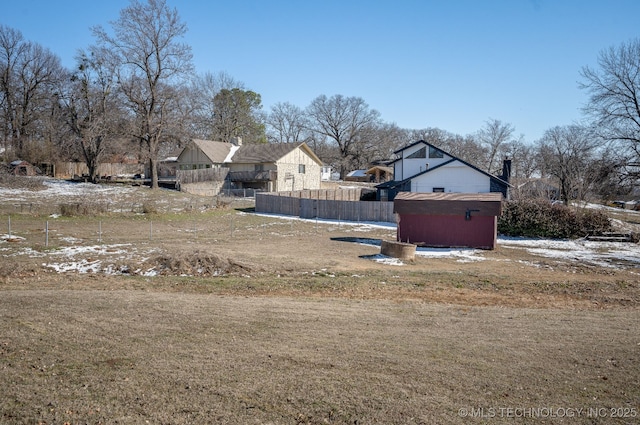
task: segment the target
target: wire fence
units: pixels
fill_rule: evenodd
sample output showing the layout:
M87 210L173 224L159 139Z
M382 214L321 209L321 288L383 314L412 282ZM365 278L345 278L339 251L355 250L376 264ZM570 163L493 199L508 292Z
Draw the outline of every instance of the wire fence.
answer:
M195 243L209 245L228 242L253 244L258 243L268 243L270 238L299 236L314 233L336 233L344 231L353 224L342 221L329 223L318 220L293 220L248 213L236 210L228 210L189 215L163 216L148 214L121 216L94 216L86 217L11 215L4 215L6 233L2 237L2 242L19 242L15 246L43 249L70 246L81 246L131 244L162 244L171 249L181 244ZM0 252L8 253L12 250L11 246L3 243Z

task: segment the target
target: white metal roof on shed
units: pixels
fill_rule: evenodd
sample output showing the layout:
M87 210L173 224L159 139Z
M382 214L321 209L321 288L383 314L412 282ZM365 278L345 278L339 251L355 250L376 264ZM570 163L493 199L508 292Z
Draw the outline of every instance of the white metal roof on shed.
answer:
M366 170L355 170L350 172L346 175L349 177L367 177Z

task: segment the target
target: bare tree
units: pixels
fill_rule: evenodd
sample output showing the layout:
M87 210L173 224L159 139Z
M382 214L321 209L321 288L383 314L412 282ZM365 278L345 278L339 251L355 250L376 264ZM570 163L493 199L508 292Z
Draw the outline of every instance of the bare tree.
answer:
M152 188L158 188L158 157L161 143L168 141L173 137L168 131L173 116L171 112L176 110L177 92L172 87L184 83L187 76L193 71L191 47L178 41L187 31L186 25L182 22L176 9L171 9L164 0L149 0L145 3L132 0L129 6L121 10L118 20L111 23L114 35L110 35L102 27L95 27L93 31L99 45L112 53L119 66L119 78L120 88L126 97L127 105L135 117L135 129L132 136L148 149Z
M534 147L530 144L526 144L522 136L519 139L509 142L502 146L499 153L505 159L511 159L512 162L511 177L515 178L528 179L532 177L537 170L538 164L533 158L535 158Z
M1 25L0 26L0 106L2 109L2 123L3 137L5 156L9 152L13 139L18 136L17 114L17 110L16 106L19 88L17 70L20 62L26 54L27 46L20 31Z
M607 141L620 141L634 154L629 160L640 162L640 39L635 39L618 47L612 47L601 52L598 57L598 69L584 67L581 72L584 82L579 86L589 93L589 100L584 110L588 115L594 118L601 134Z
M308 126L306 116L302 109L288 102L274 104L266 118L267 130L267 138L270 143L294 143L306 141L309 139L307 130Z
M515 130L512 125L496 119L490 119L485 122L485 126L477 133L477 141L486 148L487 154L486 163L475 162L486 169L487 172L495 172L496 161L501 147L506 143L510 141Z
M386 123L377 122L363 127L359 133L353 145L350 166L354 169L363 169L374 163L384 163L393 158L394 151L398 149L400 143L407 140L406 132L393 123Z
M419 130L413 130L410 132L411 140L423 140L461 159L474 165L482 167L486 162L487 152L487 148L479 143L473 135L463 136L436 128L427 128Z
M570 125L563 127L555 127L547 130L538 142L538 153L541 163L541 171L558 179L561 200L567 205L571 199L584 199L592 186L596 175L591 166L594 157L594 153L599 144L598 140L588 128L576 125Z
M226 73L222 72L215 74L208 72L199 75L194 79L191 90L192 94L190 101L194 108L192 116L193 133L199 137L205 139L215 139L215 132L212 126L215 118L215 99L221 90L225 89L230 90L234 88L244 89L244 84L236 80Z
M337 146L340 154L340 176L344 177L351 162L351 157L357 153L357 146L363 131L370 126L379 124L380 116L378 111L369 108L368 104L360 97L345 97L341 95L335 95L329 98L322 94L312 101L306 110L310 120L310 129Z
M98 167L108 149L109 145L117 138L120 130L119 116L120 105L118 101L116 87L116 71L113 63L108 61L108 55L103 51L93 47L89 52L81 51L77 58L77 70L72 74L69 92L66 98L66 121L73 134L82 157L87 166L91 181L95 183L98 177Z
M46 136L45 132L47 128L42 121L55 105L55 98L54 91L65 74L58 57L42 46L25 40L19 31L0 25L0 101L3 137L5 142L5 149L12 148L15 156L22 157L29 154L28 147L32 153L42 150L39 145Z

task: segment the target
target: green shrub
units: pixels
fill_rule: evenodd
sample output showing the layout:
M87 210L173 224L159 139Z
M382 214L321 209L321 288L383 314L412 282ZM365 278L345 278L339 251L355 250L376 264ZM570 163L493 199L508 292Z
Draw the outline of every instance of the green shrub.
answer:
M498 221L498 232L508 236L538 237L551 238L573 238L582 237L592 234L600 234L611 230L611 224L607 215L599 211L582 209L578 210L560 204L554 205L547 201L508 201L503 204L503 212Z

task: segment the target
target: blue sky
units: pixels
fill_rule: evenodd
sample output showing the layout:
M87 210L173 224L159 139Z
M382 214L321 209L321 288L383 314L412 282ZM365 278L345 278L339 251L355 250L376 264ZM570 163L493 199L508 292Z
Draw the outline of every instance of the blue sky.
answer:
M185 42L192 46L196 70L200 73L223 71L261 95L265 112L276 102L289 102L304 109L316 96L338 94L363 98L370 107L379 111L383 120L411 129L434 127L463 135L477 132L488 119L497 119L513 125L528 143L538 139L546 129L579 121L582 117L580 109L588 97L578 86L582 66L596 66L598 53L602 50L639 37L640 0L377 0L284 0L186 1L168 0L169 5L176 7L189 29ZM73 67L76 50L94 43L89 27L100 24L108 29L128 0L91 1L81 0L21 0L4 3L0 15L0 24L20 30L26 39L40 43L61 57L64 66Z

